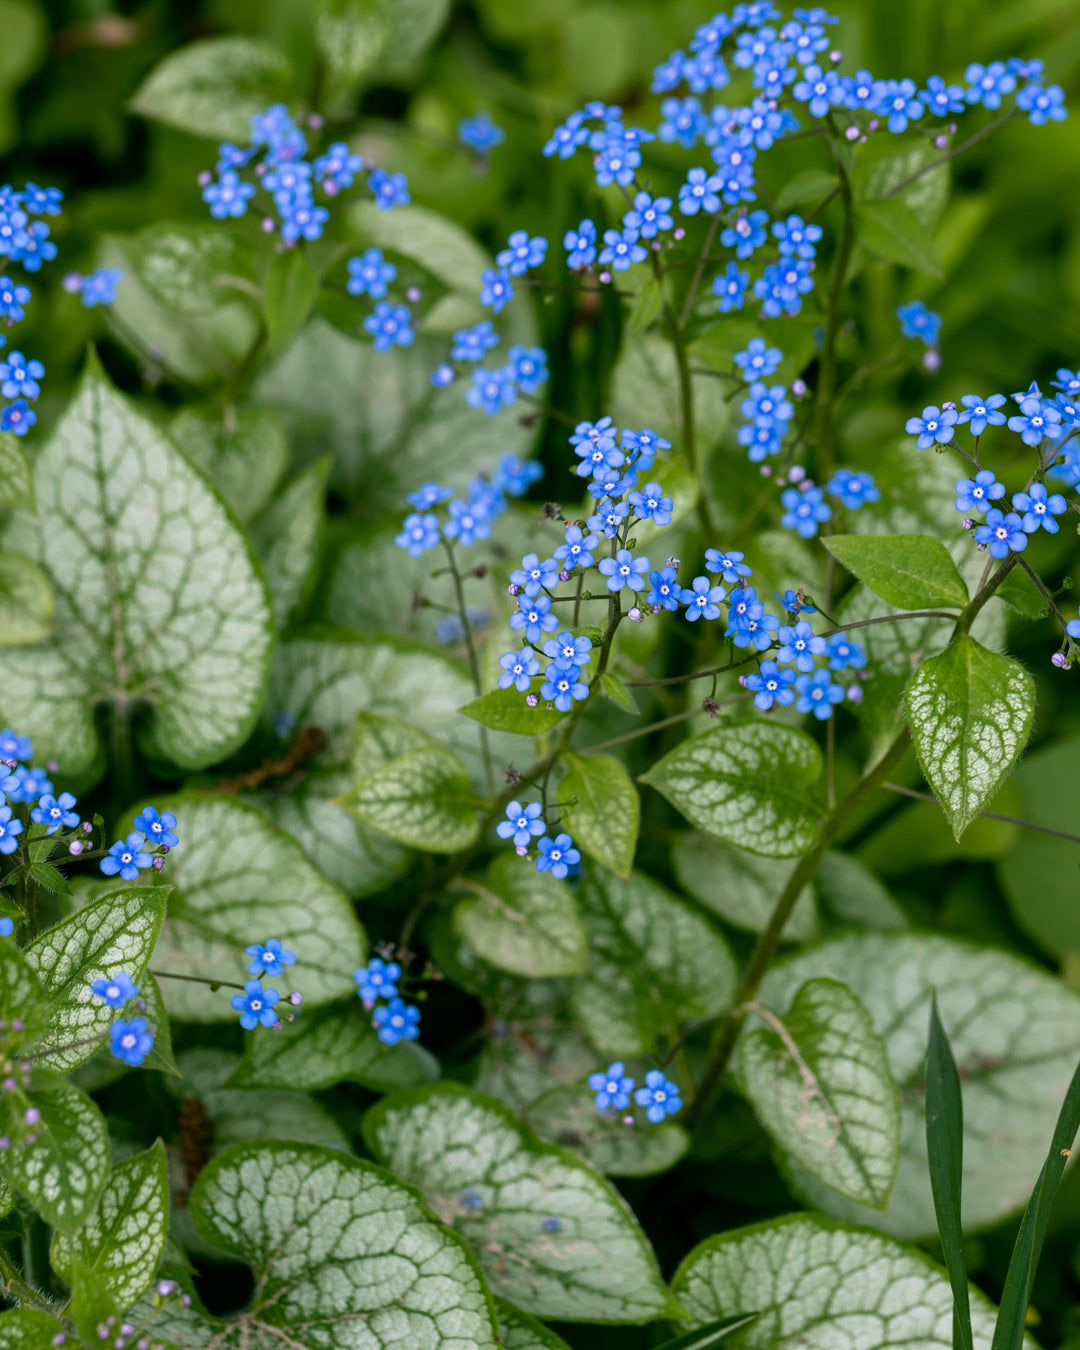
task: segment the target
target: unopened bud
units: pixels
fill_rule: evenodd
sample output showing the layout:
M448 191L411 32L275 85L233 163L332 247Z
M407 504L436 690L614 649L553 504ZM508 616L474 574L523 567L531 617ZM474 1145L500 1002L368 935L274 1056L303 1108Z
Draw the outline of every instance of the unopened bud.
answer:
M560 582L565 582L569 580L571 575L570 571L564 568L560 570L558 577Z
M627 612L627 617L631 622L639 623L643 621L643 615L641 610L636 605Z
M605 269L598 274L598 279L603 285L611 282L611 273Z
M158 856L153 858L152 863L153 869L159 872L163 871L165 863L164 862L164 858Z
M861 133L857 126L852 125L847 128L845 132L845 138L849 141L854 141L858 139Z
M291 1006L297 1007L302 1005L303 1001L303 994L299 991L293 991L289 993L287 1000Z
M684 227L678 225L673 232L673 236L676 241L681 241L685 236L686 232Z
M514 583L510 583L508 587L508 594L513 597L518 596L521 592L521 587Z
M35 1107L29 1107L24 1114L24 1123L28 1126L33 1126L40 1122L41 1116L40 1110Z
M84 844L78 840L72 840L68 846L68 851L71 856L78 856L84 851Z
M1054 653L1051 659L1051 663L1060 670L1070 670L1070 664L1064 652L1060 651Z
M406 299L413 304L419 303L421 299L421 292L419 288L415 286L410 286L406 292Z
M264 217L261 222L261 227L264 233L273 233L275 229L275 223L273 219L269 217Z
M988 546L984 543L976 543L976 550L980 552L985 551Z
M765 464L761 464L759 471L762 477L770 477L773 471L770 465Z
M849 702L856 704L860 704L863 700L864 694L862 687L858 684L854 684L849 686L846 692L846 696Z
M201 187L207 187L213 180L213 176L211 172L205 170L200 172L197 178L197 184Z
M940 352L935 348L928 349L922 359L922 366L930 373L935 373L940 369L941 363L941 359Z
M84 833L90 834L93 828L91 822L87 821L83 821L80 827Z
M942 151L946 149L948 145L948 138L944 135L939 135L933 139L935 148Z
M432 372L431 379L431 383L437 387L445 387L454 382L456 375L453 367L446 363L442 363Z
M738 684L745 689L747 686L747 676L744 674L738 677Z
M875 119L871 119L867 126L867 130L872 133L877 131L879 128L879 122Z
M963 528L967 531L972 531L975 527L975 521L970 518L966 518L963 522Z
M843 59L843 53L835 49L829 52L829 60L831 64L836 65L840 64Z
M798 399L802 399L808 393L808 386L801 378L797 378L793 382L791 387L793 395Z
M942 409L945 411L956 411L957 405L951 401L945 401L942 405Z
M515 849L517 856L522 857L526 857L528 854L528 847L523 845L518 845Z
M10 1138L6 1136L0 1136L0 1151L5 1151L10 1148Z

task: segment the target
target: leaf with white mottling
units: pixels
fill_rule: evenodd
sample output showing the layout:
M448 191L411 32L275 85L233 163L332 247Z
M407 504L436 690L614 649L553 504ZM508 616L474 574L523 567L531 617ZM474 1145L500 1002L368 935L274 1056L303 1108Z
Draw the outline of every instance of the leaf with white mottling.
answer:
M455 1085L447 1085L397 1094L378 1103L364 1118L364 1136L370 1148L397 1174L421 1187L434 1213L472 1244L492 1291L537 1316L572 1321L643 1323L675 1311L651 1250L629 1207L599 1173L575 1155L541 1142L501 1105ZM480 1198L479 1208L460 1199L470 1189Z
M55 598L47 577L38 565L20 553L0 549L0 645L11 646L41 642L50 636L55 609Z
M518 1309L504 1299L496 1298L495 1304L502 1344L505 1350L571 1350L566 1342L536 1319Z
M35 510L33 479L28 460L18 437L12 432L0 432L0 504L33 514Z
M609 872L592 869L581 884L579 901L589 940L590 971L571 983L570 1001L577 1020L593 1044L612 1056L652 1052L661 1036L676 1039L685 1023L712 1018L729 1007L735 989L736 965L726 940L706 918L645 874L636 871L627 881Z
M42 1217L55 1228L70 1233L78 1227L94 1207L109 1170L108 1132L101 1111L85 1093L70 1087L55 1089L28 1090L15 1101L15 1094L4 1094L0 1107L6 1117L2 1133L17 1136L25 1132L19 1118L28 1105L40 1111L40 1119L33 1129L37 1139L31 1146L11 1148L5 1157L9 1180L32 1203Z
M698 828L738 847L769 856L784 857L800 855L811 847L817 835L817 822L823 808L815 789L823 765L818 747L805 733L777 724L755 721L723 727L686 741L658 761L640 780L658 790Z
M62 1334L62 1326L53 1316L37 1310L28 1308L17 1308L0 1313L0 1350L50 1350L57 1345L56 1336Z
M269 502L286 467L288 455L287 439L280 420L274 413L260 409L246 409L224 413L219 409L184 408L171 422L170 431L179 446L212 480L226 502L242 522L247 522Z
M930 934L888 932L843 935L778 963L764 980L758 999L770 1007L785 1007L806 980L829 977L850 987L870 1015L876 1031L884 1038L901 1099L901 1163L888 1208L884 1214L848 1201L793 1164L789 1168L798 1190L825 1212L908 1238L932 1238L937 1232L926 1154L924 1073L931 990L935 990L942 1021L948 1028L964 1091L963 1221L966 1234L999 1222L1024 1205L1042 1165L1057 1114L1080 1054L1080 997L1048 973L1004 952Z
M769 1016L756 1010L740 1040L736 1067L739 1082L775 1144L832 1189L881 1211L886 1207L900 1161L900 1105L897 1087L890 1071L886 1047L858 998L844 985L829 979L808 980L796 993L789 1010Z
M612 756L583 757L568 752L563 756L568 770L559 785L558 798L565 806L565 827L572 835L577 846L622 876L629 877L636 847L640 809L638 793L622 763Z
M0 938L0 1021L7 1025L16 1017L25 1024L20 1043L30 1045L38 1039L47 1024L49 1012L47 1000L33 965L11 940Z
M672 1288L696 1324L740 1314L759 1314L739 1336L738 1344L746 1350L926 1350L952 1350L952 1294L945 1272L926 1256L878 1234L846 1227L815 1215L796 1214L714 1236L694 1248L677 1271ZM982 1295L972 1292L972 1320L977 1344L989 1344L993 1328L993 1309Z
M479 835L478 807L484 803L473 792L465 766L454 753L437 744L410 752L386 763L335 800L367 826L411 847L437 853L453 853L469 847Z
M350 89L374 66L387 43L394 26L394 9L390 0L309 0L316 46L334 82Z
M1034 712L1035 688L1030 674L1016 661L988 650L964 633L942 653L922 664L904 691L909 723L922 769L939 800L957 839L997 790L1026 745Z
M326 481L333 460L327 455L285 486L279 495L252 524L252 537L261 558L279 626L286 626L295 609L304 601L311 586L320 548L325 515L324 504Z
M136 277L156 301L175 314L208 317L239 294L256 297L256 250L250 238L213 220L196 223L157 221L131 237L130 255ZM284 470L285 450L283 431L272 415L258 409L229 412L184 409L173 421L174 434L186 451L188 438L176 429L185 428L195 445L194 459L217 481L211 465L224 468L221 455L230 447L255 475L252 485L257 499L269 489L262 487L269 472L276 469L275 479ZM252 450L256 438L266 442L266 464L259 464ZM234 506L233 497L222 487L223 496ZM222 436L214 432L214 422L221 426ZM208 434L218 445L206 445ZM243 485L233 477L237 489Z
M41 1042L42 1048L73 1046L49 1055L48 1066L64 1073L88 1061L100 1050L117 1012L91 991L91 983L98 978L109 978L122 970L138 985L161 931L170 887L133 885L109 891L42 934L23 952L50 1000L49 1024ZM72 1044L90 1040L91 1044Z
M259 812L230 798L201 798L193 795L158 801L159 810L171 810L182 820L182 845L168 856L168 871L175 888L170 898L169 915L154 955L154 970L228 981L247 979L244 947L274 935L297 955L296 965L288 969L286 990L298 989L308 1005L325 1003L355 990L351 972L365 960L366 938L345 895L311 865L296 842L272 827ZM225 991L212 996L200 984L161 978L167 1004L174 1017L203 1022L235 1019Z
M675 876L683 890L733 927L757 933L765 928L795 864L788 861L764 857L723 844L705 834L686 833L679 836L673 845L671 858ZM817 930L817 916L812 887L808 884L801 893L783 932L783 940L802 943L814 936Z
M682 1159L690 1147L690 1137L685 1129L672 1118L660 1124L625 1124L622 1114L598 1111L595 1102L595 1093L583 1084L555 1088L531 1102L522 1113L522 1118L543 1138L579 1153L608 1176L648 1176L666 1172ZM643 1077L631 1063L626 1070L640 1081Z
M169 1210L169 1188L164 1147L159 1139L150 1149L116 1164L111 1170L94 1209L71 1235L55 1234L50 1249L50 1262L57 1273L70 1282L76 1257L81 1263L83 1271L92 1275L94 1282L122 1312L130 1308L148 1287L157 1270L165 1242Z
M194 769L223 758L247 738L261 701L272 639L270 601L246 540L213 490L157 426L112 388L93 359L75 396L34 465L41 523L16 515L5 534L5 543L41 564L57 595L56 637L24 648L0 649L0 718L32 738L40 760L57 759L68 772L87 772L100 752L95 715L102 703L124 718L132 704L149 704L156 743L177 765Z

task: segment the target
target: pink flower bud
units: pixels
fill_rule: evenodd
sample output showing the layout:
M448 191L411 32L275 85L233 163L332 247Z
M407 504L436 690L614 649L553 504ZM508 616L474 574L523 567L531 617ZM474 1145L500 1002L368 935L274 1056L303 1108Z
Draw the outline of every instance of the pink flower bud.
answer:
M856 704L860 704L863 700L864 694L861 685L853 684L846 690L846 696L849 702Z
M324 119L322 115L316 112L312 112L308 116L307 120L309 127L315 130L321 129L324 124Z
M88 834L92 833L92 824L88 821L83 821L80 828L84 833Z
M611 283L611 273L606 270L599 272L598 278L599 282L603 284Z
M946 149L948 145L948 140L946 136L942 135L939 135L933 139L935 148L942 151Z
M71 294L77 294L82 290L83 282L83 277L77 272L69 272L64 277L62 283L64 290ZM16 762L5 760L3 762L13 769L16 765Z
M808 391L808 385L800 378L796 378L792 384L792 392L795 397L799 399L804 398Z
M24 1123L28 1126L34 1126L40 1121L41 1115L40 1110L35 1107L29 1107L24 1114Z
M322 185L323 190L326 195L331 197L337 194L340 190L336 182L331 179L325 181Z
M800 465L793 465L788 472L788 477L790 482L797 484L803 481L806 477L806 471L804 467Z
M13 1031L17 1033L22 1032L24 1029L25 1025L22 1019L17 1018L12 1020L11 1026Z
M54 760L48 760L46 767L50 773L55 773L59 771L59 764Z
M10 1146L10 1138L6 1136L0 1136L0 1151L6 1151Z
M686 233L685 228L681 226L677 226L673 232L673 236L676 241L680 241L684 238Z
M641 610L636 605L628 611L627 617L631 622L639 623L643 621L643 616Z
M514 848L518 857L528 857L528 847L523 845L519 845Z
M299 991L292 991L288 996L288 1003L294 1007L301 1006L303 1002L303 994Z
M421 299L421 292L419 288L415 286L410 286L406 292L406 298L410 304L414 304L419 303Z
M560 582L565 582L569 580L571 575L570 571L564 568L560 570L558 577Z
M508 594L513 597L518 596L521 592L521 588L516 584L510 583L508 587Z
M72 840L68 846L68 851L71 856L78 856L84 851L84 844L78 840Z
M1051 659L1051 663L1060 670L1070 670L1070 664L1064 652L1059 651L1054 653Z
M843 53L835 49L829 52L829 60L831 64L837 65L841 63L843 59Z
M861 134L857 126L852 125L847 128L845 132L845 138L849 141L854 141L858 139Z
M762 464L759 470L762 477L770 477L773 471L770 465Z
M922 366L930 373L935 373L940 369L941 363L941 359L940 352L933 348L926 351L922 359Z
M867 126L867 130L872 133L878 131L880 123L876 119L871 119Z
M970 518L966 518L962 523L964 529L971 532L975 527L975 521Z
M526 697L526 704L530 707L536 707L539 701L537 693L529 693Z
M203 170L197 177L197 184L201 187L207 187L213 180L212 172Z
M264 217L261 222L261 227L264 233L273 233L275 229L275 223L273 219L269 217Z
M152 864L154 870L159 872L163 871L164 865L164 858L160 857L153 857Z

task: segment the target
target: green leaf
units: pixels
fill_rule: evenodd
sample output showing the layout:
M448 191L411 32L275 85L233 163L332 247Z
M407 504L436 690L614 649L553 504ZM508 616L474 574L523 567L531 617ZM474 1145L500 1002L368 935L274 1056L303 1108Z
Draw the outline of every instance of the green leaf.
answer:
M480 834L476 808L483 803L474 795L465 766L453 752L434 744L393 759L335 800L364 824L412 847L436 853L453 853L469 847Z
M578 1152L601 1171L610 1176L649 1176L665 1172L677 1164L689 1150L690 1136L674 1119L646 1127L625 1124L621 1116L598 1112L595 1103L595 1093L582 1084L554 1088L538 1097L521 1113L524 1120L540 1137Z
M39 936L23 953L49 999L49 1020L40 1048L72 1046L48 1055L48 1067L64 1073L89 1061L101 1048L117 1012L90 991L92 981L123 971L138 985L161 932L170 887L130 885L106 892Z
M637 791L621 762L612 756L580 756L567 752L564 756L567 772L559 785L558 799L565 807L564 823L579 848L623 877L629 878L636 848L640 811L640 803Z
M517 1009L524 1020L508 1026L505 1035L493 1035L481 1053L473 1087L518 1112L550 1089L579 1082L596 1069L597 1053L577 1028L566 1019L560 1006L538 1010L531 1005ZM546 987L536 982L526 986L527 994L533 996ZM533 1020L526 1020L531 1011Z
M795 856L806 852L814 843L821 806L814 789L822 771L821 754L816 744L806 734L784 726L757 720L738 725L723 727L683 742L638 779L655 788L697 827L718 838L755 853L777 857Z
M903 610L948 607L962 608L968 601L967 588L945 546L938 540L926 535L832 535L823 540L832 555L886 602Z
M1003 602L1016 612L1029 619L1039 619L1045 617L1049 610L1047 603L1026 571L1020 567L1015 567L1005 577L995 593Z
M45 862L32 862L27 874L27 880L53 894L60 895L66 895L71 893L71 885L67 878L52 864Z
M822 906L842 924L875 929L894 929L908 927L906 914L866 864L856 857L836 850L828 850L819 863L815 881Z
M788 861L762 857L724 845L707 835L687 833L679 835L672 849L671 860L680 887L716 915L734 927L755 933L764 931L795 864ZM801 894L783 931L783 940L797 943L806 941L817 934L818 923L812 887L808 884Z
M951 1290L943 1272L924 1255L882 1236L837 1224L817 1215L795 1214L713 1236L692 1250L675 1275L672 1289L695 1322L755 1313L759 1316L740 1333L739 1346L754 1350L826 1350L842 1343L846 1350L881 1350L885 1346L930 1350L951 1350ZM972 1297L977 1342L986 1344L993 1322L993 1310L977 1291Z
M95 1207L71 1236L55 1233L50 1250L52 1268L70 1283L76 1258L118 1310L127 1311L149 1286L156 1273L165 1242L169 1210L169 1186L164 1147L159 1139L149 1150L113 1165Z
M566 713L541 705L532 708L526 704L524 695L512 688L492 690L464 705L457 711L492 730L534 736L544 735L565 720Z
M774 1144L831 1188L874 1209L886 1208L900 1159L900 1103L884 1043L857 997L843 983L817 978L800 987L786 1013L767 1015L756 1006L752 1010L766 1025L755 1025L741 1037L736 1069L740 1083Z
M157 1069L169 1075L177 1076L179 1072L173 1054L170 1021L160 987L148 970L144 970L140 982L140 998L146 1005L145 1017L154 1034L154 1044L142 1067L148 1069Z
M366 959L366 938L345 896L310 864L297 844L282 831L274 829L258 811L226 797L203 798L192 795L158 801L159 810L171 810L179 817L182 845L170 854L167 867L175 888L169 900L169 915L154 956L154 970L235 982L243 973L242 950L259 933L272 933L297 955L296 966L289 968L287 989L301 991L306 1006L322 1004L355 992L352 971ZM200 1023L235 1019L226 990L211 995L203 985L162 977L167 1004L173 1016Z
M58 595L55 638L26 648L0 649L0 716L32 737L39 757L60 759L70 774L88 771L99 753L95 714L103 703L121 718L133 702L153 708L153 730L161 750L177 764L192 769L221 759L247 739L261 701L272 636L270 603L247 543L215 493L158 428L115 391L92 360L73 401L35 463L41 524L16 516L4 540L42 564Z
M588 936L589 972L571 984L571 1004L578 1022L597 1048L616 1056L651 1052L662 1035L674 1041L685 1023L714 1017L728 1007L735 990L736 964L726 941L708 920L676 896L639 871L626 881L606 871L590 868L580 889L580 904Z
M796 207L816 204L822 201L840 185L836 175L813 167L796 174L787 182L776 198L775 210L783 215Z
M589 965L586 938L574 896L566 882L538 872L511 853L500 852L489 866L483 884L466 879L461 882L472 894L458 901L453 912L453 926L484 961L497 968L532 979L580 973Z
M16 552L0 549L0 646L15 646L44 641L52 633L55 608L55 599L48 577L36 563Z
M184 408L173 419L169 430L179 446L212 480L227 504L241 521L247 522L270 502L288 462L288 446L283 424L274 413L261 409L223 410L210 408Z
M20 1044L33 1045L42 1034L47 1024L49 1012L47 1000L34 967L10 939L0 939L0 1021L9 1026L14 1018L22 1019L24 1026Z
M646 279L630 307L626 323L627 331L632 334L644 333L656 319L664 307L665 299L665 286L662 276L653 276Z
M245 144L250 140L250 120L276 101L291 102L293 93L290 65L284 54L261 39L229 35L190 43L165 57L141 84L129 104L132 112L192 134Z
M476 1253L491 1290L536 1316L571 1321L642 1323L675 1311L649 1246L628 1205L594 1169L570 1152L542 1143L503 1106L456 1085L447 1084L385 1098L366 1114L363 1134L369 1148L397 1174L421 1187L431 1207L442 1222L466 1238ZM460 1196L471 1188L482 1200L479 1209L462 1204ZM559 1220L557 1232L542 1228L547 1218Z
M412 751L429 748L437 744L431 736L411 723L362 711L356 721L352 749L351 764L354 781L358 783L364 781L378 768Z
M389 0L310 0L316 45L333 78L346 87L353 86L374 67L388 42L394 27L393 7Z
M210 317L222 306L242 295L257 301L259 294L255 281L255 248L249 238L216 222L159 222L144 228L130 239L128 253L136 276L151 296L167 310L188 316Z
M51 1350L57 1343L54 1338L63 1332L61 1324L49 1314L29 1308L16 1308L0 1313L0 1350Z
M68 1264L66 1279L72 1287L72 1297L64 1312L75 1322L75 1326L84 1344L98 1337L97 1328L121 1312L101 1282L96 1279L93 1271L80 1255L74 1255Z
M356 1082L378 1093L435 1082L439 1075L438 1061L416 1042L403 1042L393 1048L380 1042L371 1024L371 1016L354 998L348 1006L337 1004L305 1013L270 1036L249 1034L243 1060L225 1083L230 1088L289 1088L309 1091L330 1088L342 1081Z
M571 1350L565 1341L537 1320L501 1298L495 1298L495 1304L502 1346L507 1350Z
M599 678L600 689L607 698L622 710L633 715L639 715L640 711L632 693L619 677L609 672L604 672Z
M314 582L314 574L321 547L325 515L324 507L326 484L332 462L327 455L288 483L272 503L254 520L251 531L253 542L261 559L279 627L285 627L298 609L306 603Z
M961 1215L963 1155L963 1114L960 1079L948 1040L938 1014L936 1000L932 997L926 1071L926 1135L929 1171L938 1231L954 1297L954 1338L957 1350L971 1350L973 1345L968 1284Z
M32 473L25 453L16 436L10 432L0 432L0 505L34 514L36 510Z
M913 175L941 157L939 152L926 141L907 141L898 151L891 136L860 153L853 181L857 198L864 201L880 201ZM930 172L925 172L895 195L908 207L926 230L935 230L949 199L949 167L941 165Z
M945 275L931 236L908 205L895 196L872 202L865 202L855 208L859 239L870 249L881 257L903 265L923 274L940 279Z
M1050 974L1004 952L930 934L885 932L843 935L779 963L764 980L759 998L769 1007L783 1007L807 980L830 977L847 985L863 1004L887 1045L891 1069L901 1094L901 1165L886 1215L845 1200L797 1168L790 1169L799 1194L830 1215L880 1228L904 1238L934 1238L937 1232L927 1161L925 1122L925 1053L931 994L935 990L942 1021L952 1029L952 1045L964 1089L963 1221L966 1235L1005 1219L1025 1204L1033 1179L1046 1156L1046 1141L1080 1054L1080 998Z
M319 1146L267 1142L235 1145L202 1169L189 1201L197 1232L206 1242L253 1266L255 1294L250 1306L236 1318L224 1323L195 1309L168 1308L154 1324L154 1333L193 1346L220 1340L251 1347L288 1346L293 1350L352 1350L361 1344L374 1350L438 1350L451 1345L462 1350L497 1350L494 1311L475 1260L460 1237L435 1222L415 1191L372 1164Z
M300 247L276 254L268 270L264 287L264 312L272 348L279 350L305 320L313 307L319 289L319 282L305 251Z
M939 800L957 840L999 788L1026 745L1034 712L1035 686L1030 674L1015 660L987 650L967 634L962 634L944 652L924 662L912 677L905 692L908 720L922 771Z
M108 1133L103 1115L87 1094L71 1087L5 1094L3 1101L7 1116L3 1133L17 1136L25 1132L19 1118L28 1106L40 1111L40 1119L33 1129L37 1140L30 1146L11 1148L5 1157L9 1178L49 1224L67 1234L77 1229L94 1207L109 1170Z

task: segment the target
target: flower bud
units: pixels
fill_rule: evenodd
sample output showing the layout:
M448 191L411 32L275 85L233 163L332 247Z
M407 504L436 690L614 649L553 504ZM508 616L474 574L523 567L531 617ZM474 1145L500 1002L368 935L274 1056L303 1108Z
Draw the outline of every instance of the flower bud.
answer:
M35 1107L29 1107L24 1114L24 1123L28 1126L34 1126L40 1121L41 1115L40 1110Z
M944 135L939 135L933 139L935 148L942 151L946 149L948 145L948 138Z
M156 1290L159 1297L165 1298L170 1296L176 1292L177 1286L175 1281L166 1279L159 1281Z
M796 378L791 385L793 395L798 399L802 399L808 393L808 385L800 378Z
M68 846L68 851L71 856L78 856L84 851L84 844L78 840L72 840Z
M515 850L518 857L528 857L528 850L527 846L521 845L516 845Z
M631 622L639 623L643 621L643 615L640 609L636 605L627 612L627 617Z
M863 700L864 694L861 685L853 684L846 690L846 696L849 702L856 704L860 704Z
M942 409L945 411L956 411L957 409L955 402L949 401L945 401L942 405Z
M975 527L975 522L972 518L967 518L962 522L963 528L967 531L972 531Z
M19 1033L24 1030L25 1024L23 1020L17 1018L12 1020L11 1027L14 1032Z
M10 1147L10 1138L6 1136L0 1136L0 1152L5 1151Z
M264 233L273 233L275 229L275 221L270 217L264 217L261 222L261 227Z
M295 1007L301 1006L303 1002L303 994L299 991L293 991L289 993L287 1001L291 1005Z
M83 277L77 272L69 272L64 277L62 281L63 289L70 294L77 294L82 290L83 282ZM3 760L2 762L14 769L16 761Z
M936 348L931 348L923 355L922 362L923 367L930 373L935 373L940 369L941 363L941 358L940 353Z
M164 859L159 856L153 858L152 865L154 870L160 872L164 870Z
M738 682L743 689L747 688L747 676L744 674L738 677Z
M213 180L213 176L211 172L205 170L200 172L197 178L197 184L201 187L207 187Z
M686 233L685 228L681 226L677 226L673 232L673 236L676 241L680 241L684 238Z
M539 701L537 693L529 693L526 697L526 704L530 707L536 707Z
M453 383L456 377L453 367L446 363L442 363L432 372L431 379L431 383L436 387L445 387Z
M1064 652L1060 651L1054 653L1051 659L1051 663L1060 670L1069 670L1071 666Z
M57 773L59 770L59 764L54 760L49 760L46 765L47 769L50 773Z
M337 184L332 180L326 180L322 185L324 193L328 196L335 196L340 190Z
M829 60L831 64L836 65L840 64L843 59L843 53L835 49L829 52Z
M858 139L861 134L858 127L854 125L847 127L845 134L845 138L849 141L854 141Z
M92 833L92 824L88 821L83 821L80 827L83 832L88 834Z
M406 292L406 298L410 304L416 304L420 302L422 293L418 287L414 286L410 286Z
M14 1091L18 1085L16 1079L13 1077L6 1077L0 1085L0 1088L5 1091Z
M560 582L565 582L569 580L571 575L570 571L564 568L559 571L558 578Z
M508 594L512 597L518 596L521 592L521 587L514 583L510 583L508 587Z
M871 119L867 126L867 130L872 133L878 131L880 123L876 119Z
M773 471L770 465L765 464L761 464L759 471L762 477L770 477Z

